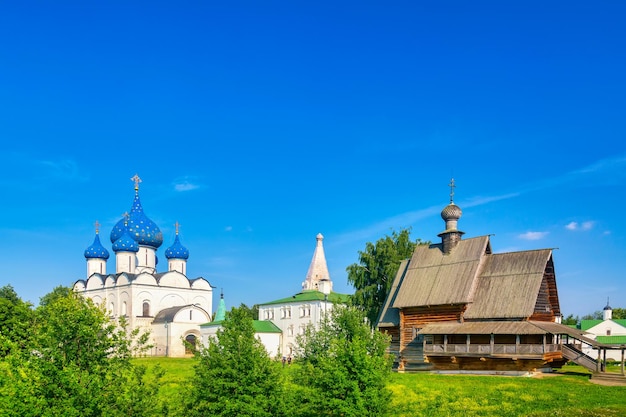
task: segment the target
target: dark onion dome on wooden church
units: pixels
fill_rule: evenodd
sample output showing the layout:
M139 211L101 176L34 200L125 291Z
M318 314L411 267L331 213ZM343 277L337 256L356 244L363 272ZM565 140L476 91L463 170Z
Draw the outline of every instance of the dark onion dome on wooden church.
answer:
M138 244L151 247L155 249L159 248L163 242L163 238L162 233L157 225L145 215L141 204L138 191L141 179L136 175L131 179L135 181L135 196L131 210L128 219L127 227L125 224L126 218L121 219L113 228L111 232L110 239L112 243L118 240L122 235L126 229Z
M445 207L441 212L441 216L444 221L453 220L458 220L462 216L462 212L461 208L452 202L450 202L450 204Z
M442 238L442 251L447 254L451 252L461 239L464 232L457 229L458 220L462 215L462 210L453 202L455 184L452 178L449 185L451 189L450 194L450 203L442 210L441 215L442 218L445 222L445 230L437 235Z
M187 260L189 257L189 250L181 244L179 237L179 232L178 228L179 226L178 221L175 225L176 229L176 234L174 243L170 247L166 249L165 254L166 259L182 259Z
M101 243L99 236L99 224L96 220L96 232L94 241L85 251L83 256L87 259L102 259L107 260L110 256L108 251Z

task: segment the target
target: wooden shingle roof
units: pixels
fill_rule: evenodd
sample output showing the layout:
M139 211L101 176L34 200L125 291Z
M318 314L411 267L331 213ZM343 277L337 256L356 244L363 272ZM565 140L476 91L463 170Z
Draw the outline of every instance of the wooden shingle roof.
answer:
M441 250L440 245L418 246L413 255L392 306L398 308L433 305L458 304L472 302L472 286L479 270L480 262L487 249L489 242L489 236L483 236L460 241L451 253L446 256Z
M513 318L521 318L530 317L533 313L547 263L552 255L552 251L548 249L486 255L483 268L476 280L477 284L475 294L464 315L466 319Z

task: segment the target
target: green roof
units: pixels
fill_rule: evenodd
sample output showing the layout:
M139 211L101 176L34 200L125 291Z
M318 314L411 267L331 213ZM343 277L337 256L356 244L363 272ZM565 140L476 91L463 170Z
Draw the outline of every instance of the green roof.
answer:
M259 304L260 306L278 304L282 304L294 302L319 301L324 301L326 296L321 292L317 290L303 290L303 291L294 295L290 297L280 299L264 303ZM334 303L344 304L348 302L350 295L346 294L342 294L331 292L327 297L327 301Z
M603 322L605 320L595 319L593 320L581 320L580 326L580 330L586 331L587 330ZM614 319L610 321L612 321L626 328L626 319Z
M615 336L598 336L596 337L596 341L597 341L604 344L613 344L626 345L626 336L622 335L622 336L617 335Z
M282 333L279 327L276 326L273 322L266 320L253 320L253 327L256 333ZM201 327L222 326L223 320L215 321L206 323L201 325Z
M580 330L582 330L584 331L589 329L595 326L603 321L604 320L594 319L592 320L581 320L580 325Z
M272 322L268 320L254 320L253 325L255 332L260 333L282 333L282 332L279 327L278 327Z

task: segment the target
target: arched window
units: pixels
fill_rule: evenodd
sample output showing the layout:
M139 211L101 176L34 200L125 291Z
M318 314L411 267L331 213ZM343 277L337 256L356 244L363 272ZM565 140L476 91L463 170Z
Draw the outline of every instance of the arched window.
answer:
M142 307L142 316L147 317L151 316L150 315L150 305L148 301L144 301Z
M122 304L122 310L121 314L124 316L126 316L128 315L127 308L127 304L125 300Z
M191 334L190 334L185 337L185 354L193 354L196 349L196 343L197 339L195 335Z

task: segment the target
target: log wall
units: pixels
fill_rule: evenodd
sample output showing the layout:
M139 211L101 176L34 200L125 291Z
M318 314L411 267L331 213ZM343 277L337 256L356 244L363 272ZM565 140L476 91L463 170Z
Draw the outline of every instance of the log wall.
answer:
M465 309L465 305L446 305L442 306L421 307L405 308L400 310L400 350L403 350L415 337L415 329L420 328L429 323L451 321L460 321L463 313Z

